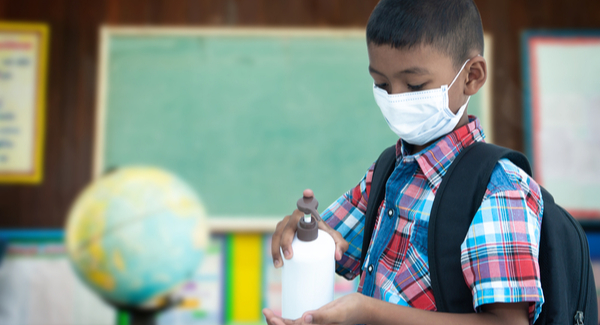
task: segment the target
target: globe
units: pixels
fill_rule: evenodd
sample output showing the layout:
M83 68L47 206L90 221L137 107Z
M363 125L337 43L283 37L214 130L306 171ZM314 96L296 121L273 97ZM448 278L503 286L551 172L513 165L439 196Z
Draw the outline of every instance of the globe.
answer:
M151 307L164 299L173 290L192 277L202 260L203 252L208 240L208 235L205 211L194 191L181 180L169 172L154 167L128 167L116 170L91 183L76 199L69 213L66 226L66 243L68 255L77 274L88 286L105 299L119 305L142 307Z

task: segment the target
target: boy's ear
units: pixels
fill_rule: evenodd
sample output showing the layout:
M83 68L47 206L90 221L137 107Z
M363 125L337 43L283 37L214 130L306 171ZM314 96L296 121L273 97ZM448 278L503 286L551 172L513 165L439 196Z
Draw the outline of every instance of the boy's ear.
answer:
M470 96L471 96L478 92L478 91L485 83L487 79L487 64L485 60L482 56L478 55L472 58L467 67L468 74L464 94Z

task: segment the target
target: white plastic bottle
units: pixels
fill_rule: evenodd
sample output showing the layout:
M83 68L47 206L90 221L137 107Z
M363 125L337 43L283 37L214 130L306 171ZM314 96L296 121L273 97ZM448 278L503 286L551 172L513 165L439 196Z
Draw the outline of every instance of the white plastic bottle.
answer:
M288 319L298 319L307 311L320 308L333 300L335 268L335 243L332 237L325 231L318 229L318 222L322 221L316 209L319 203L312 197L312 191L305 191L305 196L298 201L298 209L306 214L299 222L297 232L292 243L293 257L289 260L285 260L282 269L282 317Z

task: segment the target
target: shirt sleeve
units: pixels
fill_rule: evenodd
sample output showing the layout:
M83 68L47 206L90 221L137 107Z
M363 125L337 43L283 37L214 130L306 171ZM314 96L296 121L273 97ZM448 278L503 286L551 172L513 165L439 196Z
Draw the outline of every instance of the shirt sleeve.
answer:
M365 221L365 216L374 165L374 163L368 170L358 184L343 195L327 208L321 215L324 221L331 227L340 233L349 244L349 248L343 255L341 260L336 262L336 273L350 280L360 274L360 261L363 239L363 232Z
M540 188L526 173L507 160L502 159L496 166L481 205L474 218L464 241L461 246L461 260L464 278L473 295L473 304L476 311L480 311L483 304L529 302L529 319L531 325L538 318L544 299L540 279L539 262L538 264L540 232L543 210L543 205Z

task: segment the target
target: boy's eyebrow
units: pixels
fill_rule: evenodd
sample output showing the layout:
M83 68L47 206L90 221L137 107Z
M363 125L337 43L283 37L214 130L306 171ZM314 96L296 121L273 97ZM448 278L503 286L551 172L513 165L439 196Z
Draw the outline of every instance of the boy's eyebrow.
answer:
M398 74L429 74L429 72L426 68L416 67L413 67L409 68L399 72Z
M384 74L378 71L373 68L372 67L370 64L368 68L369 72L378 74L384 76Z
M397 73L397 75L406 74L430 74L430 73L427 69L419 67L412 67L401 71ZM384 76L384 74L376 70L370 66L369 67L369 72L375 73Z

